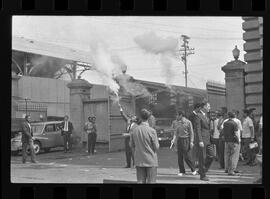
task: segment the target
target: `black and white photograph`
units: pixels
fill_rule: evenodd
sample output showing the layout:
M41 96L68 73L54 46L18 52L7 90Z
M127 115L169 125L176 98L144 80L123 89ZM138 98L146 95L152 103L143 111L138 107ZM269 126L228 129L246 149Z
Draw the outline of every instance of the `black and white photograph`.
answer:
M97 16L53 16L13 15L12 20L12 61L11 69L12 93L11 99L10 182L15 183L39 183L106 184L117 183L140 184L150 183L165 184L261 184L263 176L262 166L263 148L262 144L263 130L263 17L257 16Z

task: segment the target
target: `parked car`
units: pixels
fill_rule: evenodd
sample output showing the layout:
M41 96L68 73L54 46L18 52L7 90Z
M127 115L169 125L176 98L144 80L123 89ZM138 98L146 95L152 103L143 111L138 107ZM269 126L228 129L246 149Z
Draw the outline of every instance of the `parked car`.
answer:
M46 152L50 151L50 149L58 147L63 147L64 145L63 139L61 135L61 132L60 127L61 121L48 121L50 122L45 122L31 123L31 126L33 130L34 148L34 150L36 154L40 153L41 150L44 150ZM17 136L11 139L11 151L17 153L22 150L21 134L20 132ZM73 139L73 144L74 142L74 137Z
M171 126L173 119L169 118L156 118L156 129L159 142L160 146L170 146L172 138L173 138L174 131L173 130L171 127Z

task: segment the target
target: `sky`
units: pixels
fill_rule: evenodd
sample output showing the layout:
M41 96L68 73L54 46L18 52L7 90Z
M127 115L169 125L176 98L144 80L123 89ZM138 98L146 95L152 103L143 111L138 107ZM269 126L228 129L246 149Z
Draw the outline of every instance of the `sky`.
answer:
M240 51L240 55L239 59L243 61L243 46L244 42L242 38L243 33L242 26L243 20L239 17L168 17L108 16L13 16L12 35L55 44L82 50L91 53L91 49L94 44L101 43L107 49L120 57L127 66L127 73L137 79L164 83L168 83L183 86L185 85L184 70L184 65L178 52L171 58L170 73L167 73L161 62L160 54L154 54L143 49L133 39L145 34L152 34L165 40L169 38L177 39L178 43L178 49L180 49L183 42L181 36L182 35L190 36L189 43L190 48L194 48L194 54L187 56L188 78L188 87L205 89L207 80L225 83L225 75L221 68L228 62L233 60L232 51L236 44ZM92 83L101 83L101 79L96 71L89 71L81 77Z

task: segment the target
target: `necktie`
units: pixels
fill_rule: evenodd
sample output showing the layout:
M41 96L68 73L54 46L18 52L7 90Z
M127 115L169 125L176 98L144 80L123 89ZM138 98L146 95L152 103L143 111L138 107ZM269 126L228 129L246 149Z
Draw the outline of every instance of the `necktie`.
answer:
M68 125L66 120L65 125L65 131L68 131Z

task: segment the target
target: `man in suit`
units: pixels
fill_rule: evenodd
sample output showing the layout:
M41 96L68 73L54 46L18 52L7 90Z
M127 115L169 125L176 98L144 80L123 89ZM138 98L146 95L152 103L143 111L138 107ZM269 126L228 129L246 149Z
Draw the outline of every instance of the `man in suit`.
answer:
M208 114L210 110L210 104L207 102L203 102L201 105L201 109L196 120L195 129L196 127L196 133L195 135L196 137L199 161L199 168L200 180L207 181L209 181L209 178L205 175L208 170L212 162L215 155L214 152L213 148L210 142L210 120Z
M30 115L26 115L25 117L25 121L22 124L22 135L21 139L22 143L22 163L24 163L26 162L27 154L27 148L29 147L30 150L31 160L32 163L36 163L34 150L33 143L33 133L32 128L30 122Z
M120 109L120 113L123 118L126 122L126 133L124 133L125 139L125 148L126 160L126 164L125 168L131 168L131 158L134 166L134 154L131 147L130 146L130 134L133 129L137 126L136 121L136 116L127 116L125 112L123 110L121 106L122 105L119 105Z
M198 117L197 115L200 110L201 103L200 105L200 103L196 103L194 106L194 110L192 112L189 117L189 119L191 122L193 127L194 137L194 143L197 143L197 136L195 136L196 132L196 118ZM198 158L197 145L195 144L191 150L192 156L192 160L193 158L195 168L198 168Z
M71 152L72 148L72 143L71 138L73 130L73 126L71 122L70 123L69 118L66 114L64 117L64 121L61 124L61 135L63 136L64 142L64 153Z

